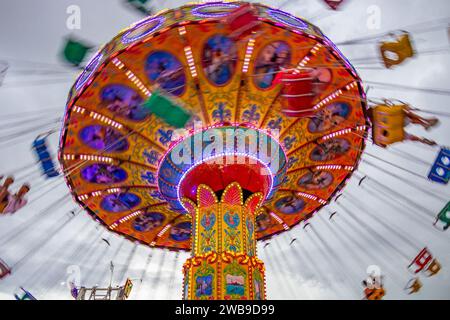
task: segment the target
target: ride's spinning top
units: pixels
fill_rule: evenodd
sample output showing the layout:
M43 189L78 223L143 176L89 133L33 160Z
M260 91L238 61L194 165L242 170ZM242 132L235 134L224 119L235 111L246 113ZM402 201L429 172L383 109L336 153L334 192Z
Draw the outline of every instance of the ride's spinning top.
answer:
M60 146L60 160L67 173L67 182L75 198L96 219L115 232L153 247L193 251L185 267L184 298L196 299L265 299L264 265L257 257L255 242L288 230L316 212L338 193L357 166L364 147L367 130L365 95L356 71L335 46L315 25L287 13L264 5L252 4L250 11L243 10L246 19L257 15L257 32L245 33L245 38L233 38L223 19L246 3L237 2L188 5L149 17L123 31L94 56L70 92ZM314 93L308 107L310 114L300 117L286 113L286 106L277 75L288 70L311 71L319 81L313 93L302 87L304 95ZM186 132L182 135L177 134L181 126Z

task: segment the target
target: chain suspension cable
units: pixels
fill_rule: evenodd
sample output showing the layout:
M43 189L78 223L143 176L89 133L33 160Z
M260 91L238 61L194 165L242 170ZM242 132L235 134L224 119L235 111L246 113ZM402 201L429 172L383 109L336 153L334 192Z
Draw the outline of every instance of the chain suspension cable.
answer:
M281 254L282 256L282 261L286 261L286 256L281 252L283 252L277 240L278 239L275 239L271 241L271 244L273 244L277 246L277 254ZM296 295L294 290L293 287L294 283L290 282L286 284L285 288L287 289L288 293L289 296L293 297ZM286 268L280 263L281 259L273 259L274 265L275 263L275 268L281 273L279 274L283 274L282 271L282 270Z
M396 91L400 90L413 91L419 92L428 93L439 95L443 95L447 96L450 95L450 90L446 89L438 88L423 88L397 84L388 83L373 81L368 80L363 82L365 83L375 87L379 87L384 90L391 90Z
M311 228L312 232L317 238L319 241L314 240L317 246L329 264L330 263L334 266L335 270L339 270L343 270L341 273L348 282L348 284L354 284L353 278L349 275L347 271L348 269L344 267L343 269L342 268L345 264L343 260L337 255L331 247L317 231L313 228ZM348 291L355 291L357 298L359 295L359 290L353 286L349 286L352 288ZM335 263L335 260L337 260L338 264ZM320 242L320 245L317 243Z
M40 282L45 282L46 276L48 275L52 275L51 271L53 264L49 269L47 263L43 263L31 273L23 283L24 283L26 287L33 288ZM68 251L66 250L70 247L71 239L65 239L67 240L58 243L59 245L56 250L53 251L52 255L49 255L47 261L56 261L60 259L63 254L61 254ZM80 233L87 228L90 221L86 221L79 229ZM77 215L78 218L82 215ZM43 285L38 286L43 288Z
M120 283L125 283L127 276L127 274L130 268L131 262L135 254L138 247L138 243L136 242L135 242L127 257L126 257L122 266L122 268L117 278Z
M400 228L395 229L387 223L378 217L378 215L373 213L371 214L366 214L381 225L387 230L391 231L392 234L395 235L412 248L416 251L420 251L423 246L418 246L415 242L411 241L411 235L407 234ZM346 197L349 202L356 208L363 211L365 207L367 212L367 207L360 200L353 196L347 193L344 197L344 200Z
M57 108L49 108L45 109L37 108L40 110L35 110L22 112L12 113L6 114L1 116L1 121L14 119L19 118L24 119L22 118L30 117L34 117L40 115L47 114L49 115L59 111L64 111Z
M296 276L299 276L297 270L302 270L303 279L307 278L307 276L304 271L307 269L309 273L309 274L314 275L314 271L311 268L309 263L305 263L301 254L300 255L298 251L296 248L292 248L291 252L290 253L295 255L297 268L290 263L289 257L286 261L288 267L290 271L290 273ZM312 300L313 298L310 294L308 290L302 290L305 295L306 295L308 300ZM285 246L291 246L288 239L285 237L283 237ZM297 266L300 264L300 268ZM289 232L293 232L292 230Z
M322 214L318 213L320 214L315 215L318 216L321 221L323 225L325 225L332 234L339 240L341 244L347 247L347 249L351 250L352 258L353 256L359 263L361 267L365 267L367 266L363 259L358 255L357 251L352 250L349 248L351 248L341 235L340 233L335 231L331 226L325 219ZM358 243L360 242L355 242L355 245L357 245L361 251L361 252L365 252L365 249ZM331 211L327 210L330 215Z
M139 286L137 290L136 295L138 297L144 282L146 280L147 270L152 260L154 253L155 252L149 252L151 253L147 254L147 258L146 260L141 274Z
M173 288L174 286L176 274L178 272L177 268L179 260L179 252L176 252L175 255L170 273L169 284L167 293L166 298L166 300L171 300Z
M417 190L418 190L438 200L444 201L448 201L448 197L444 195L440 196L438 192L434 191L430 191L429 189L424 188L418 184L413 182L398 175L390 171L387 171L373 163L369 161L365 160L364 163L366 163L371 167L390 175L390 176L395 178L400 181L401 181Z
M427 178L422 175L421 175L414 171L410 170L391 162L386 160L367 152L364 153L364 154L381 162L389 165L404 172L408 173L423 180L428 181L429 181ZM369 164L368 160L364 159L361 160L361 161ZM390 171L386 171L384 172L389 172L390 174Z
M85 259L90 257L94 251L94 249L90 247L88 250L83 250L86 245L86 242L81 242L74 250L66 260L69 263L74 263L79 266L82 266ZM58 289L60 285L61 281L64 281L66 276L66 270L56 268L56 270L52 271L53 275L49 280L44 287L44 292L52 292ZM101 237L105 230L101 230L100 232L95 228L95 224L90 224L91 229L86 236L86 238L92 237L94 238L87 242L88 243L94 243L98 241Z
M120 244L113 253L110 259L109 259L111 263L114 263L114 261L122 250L124 246L127 241L125 238L123 238L119 240L120 242ZM108 270L110 270L110 264L107 265L105 272L102 273L104 274L109 274ZM105 278L104 276L101 276L100 280L94 285L96 285L103 282ZM111 279L114 280L114 273L113 276ZM109 287L109 284L108 285Z
M161 278L161 276L164 264L166 258L167 252L166 250L162 250L161 254L161 258L159 262L157 271L153 281L152 282L153 293L156 293L151 297L154 299L158 299L157 293L159 292L159 286Z
M345 217L345 215L338 215L342 218L342 222L345 223L345 227L350 227L353 231L353 233L358 233L361 238L358 239L352 236L350 232L347 232L344 227L340 224L338 219L336 225L339 230L340 228L340 234L344 236L349 239L350 243L357 245L360 250L370 259L370 263L366 264L366 268L370 265L377 264L382 262L389 272L395 276L391 278L399 288L403 288L403 284L398 281L403 276L394 268L393 270L391 267L391 260L386 260L380 252L376 250L371 251L363 247L360 243L360 239L366 239L366 241L371 242L373 237L369 238L366 233L362 232L357 226L353 225L353 222ZM396 258L398 257L393 255L391 250L388 251L392 257Z
M323 264L317 264L317 260L313 259L309 252L305 247L304 241L297 243L293 251L296 256L297 260L302 260L304 257L306 261L303 265L309 270L312 277L318 278L318 280L326 284L327 287L337 296L337 292L335 288L332 283L322 270L322 268L318 266Z
M1 87L2 88L13 88L34 87L38 86L55 85L65 85L66 87L67 83L69 83L73 82L73 77L67 78L69 77L66 77L62 78L54 78L48 79L34 80L24 81L4 82Z
M380 243L393 250L394 251L406 261L409 262L409 256L400 250L388 241L374 229L368 224L363 222L354 212L347 207L344 207L340 202L336 201L336 204L342 208L350 217L358 223L358 225L366 229L370 235L371 234L376 240L382 241Z
M97 266L104 262L104 259L109 250L108 251L109 247L108 245L105 245L103 249L101 249L101 253L94 262L91 267L87 273L88 275L84 282L87 284L89 284L95 274L95 270ZM111 237L110 238L110 234L107 239L108 243L109 242Z
M371 181L382 188L383 188L399 198L404 200L404 201L413 205L418 208L419 208L425 213L430 216L435 217L435 214L428 209L423 206L415 201L404 196L404 195L397 191L380 182L380 181L373 177L368 176L363 171L359 170L360 173L367 176L367 180Z
M59 198L48 206L42 210L38 213L34 215L24 223L19 226L19 227L12 230L4 235L0 239L0 243L5 247L11 242L15 240L20 236L21 236L23 232L29 231L32 226L36 226L39 223L43 221L43 218L54 212L59 209L59 205L67 201L68 195L66 194Z
M427 22L423 22L397 29L398 30L409 30L410 33L414 33L418 34L432 31L446 29L450 21L450 18L442 18L444 19L435 20ZM362 37L344 41L335 43L338 46L342 46L360 44L365 44L368 42L390 35L394 31L390 31L366 37Z
M49 233L52 234L43 241L44 242L39 243L36 245L21 258L11 266L11 271L12 269L15 273L16 272L24 265L24 263L37 254L41 250L53 239L72 221L73 221L74 216L67 218L61 225L59 219L56 224L55 222L56 228L52 229Z
M327 276L327 274L326 269L322 269L321 266L325 266L325 264L321 264L316 262L318 261L314 259L312 255L309 255L309 259L313 259L308 261L314 261L314 265L316 266L316 273L320 268L320 272L322 275L322 279L326 279L327 286L332 290L334 295L338 298L342 291L342 287L337 283L331 275ZM305 234L304 238L309 240L312 246L316 249L318 249L317 245L312 238L311 234L310 236L310 231L303 230Z
M404 159L408 160L413 161L418 164L425 165L430 168L432 164L428 162L423 160L423 159L411 154L406 152L402 150L397 149L394 147L390 147L389 151L392 153L401 157Z
M391 206L408 219L414 220L418 225L423 226L424 222L430 225L436 220L434 219L430 219L431 217L427 215L423 215L423 212L412 205L410 205L410 209L408 209L398 203L398 200L394 197L387 191L378 189L376 186L372 186L363 184L361 185L361 189L365 190L369 195L375 198L384 203L388 202L390 206ZM440 233L428 232L428 234L435 238L438 242L442 240L438 235L444 235ZM378 196L377 194L383 195L383 198ZM413 214L414 211L417 214Z

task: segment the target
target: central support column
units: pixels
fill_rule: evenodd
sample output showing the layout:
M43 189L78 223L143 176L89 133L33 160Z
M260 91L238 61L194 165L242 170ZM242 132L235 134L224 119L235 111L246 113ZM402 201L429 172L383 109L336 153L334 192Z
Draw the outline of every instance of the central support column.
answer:
M183 204L192 216L192 257L187 260L183 267L184 277L184 289L183 298L191 300L262 300L266 298L265 289L265 271L263 263L256 257L256 238L255 221L256 213L263 200L263 194L259 192L249 196L244 203L242 188L236 182L227 186L223 192L220 201L214 191L209 187L203 184L197 187L197 204L186 198L182 199Z

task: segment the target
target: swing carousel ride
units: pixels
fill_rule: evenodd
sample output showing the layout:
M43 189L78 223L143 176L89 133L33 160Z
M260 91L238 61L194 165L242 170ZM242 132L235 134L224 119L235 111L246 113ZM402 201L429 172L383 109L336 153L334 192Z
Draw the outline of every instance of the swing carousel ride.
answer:
M64 178L75 202L108 230L151 248L192 252L183 266L183 299L204 300L223 299L266 300L266 278L264 262L257 256L257 241L265 241L302 223L305 229L316 213L340 197L347 182L358 168L368 140L383 148L408 139L434 147L436 142L407 133L404 129L406 123L416 124L428 129L437 125L439 120L419 117L408 103L392 99L374 101L367 98L363 83L356 70L336 46L318 27L303 19L281 10L264 5L237 1L188 4L148 16L121 32L94 55L77 79L69 93L60 136L58 156ZM380 45L381 58L386 68L392 68L415 55L409 33L402 32ZM442 266L425 247L409 266L416 275L425 271L429 277L437 274ZM47 178L59 177L49 153L45 138L50 132L34 140L33 147ZM443 184L449 181L449 150L443 147L427 179ZM381 279L371 278L363 282L365 299L377 300L386 295ZM435 226L445 232L449 224L447 206L436 219ZM423 285L417 276L404 288L411 293L418 292ZM19 193L12 209L19 210L22 197ZM11 271L4 262L1 277L6 277ZM358 176L360 185L370 176ZM66 54L78 44L71 42ZM330 2L331 9L337 9L337 2ZM5 199L4 207L12 207Z
M356 71L335 46L317 27L288 13L265 6L235 2L184 6L144 20L118 35L93 58L70 92L61 141L60 156L68 184L76 200L94 217L113 231L153 247L192 251L192 256L184 266L184 299L265 299L264 264L256 256L256 242L288 230L314 214L342 188L358 164L367 131L365 94ZM151 108L166 110L167 117L155 115ZM227 24L223 21L231 16L235 20Z

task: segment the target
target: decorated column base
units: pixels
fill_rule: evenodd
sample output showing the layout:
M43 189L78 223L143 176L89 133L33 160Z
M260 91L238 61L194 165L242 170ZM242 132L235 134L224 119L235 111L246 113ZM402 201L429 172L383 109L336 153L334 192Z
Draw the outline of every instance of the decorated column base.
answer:
M195 300L261 300L265 299L265 279L264 266L261 260L255 257L249 257L244 254L236 254L232 252L225 252L221 254L211 253L206 255L189 258L183 266L184 276L184 299Z
M214 191L206 185L200 185L197 190L197 204L187 198L183 198L183 204L193 217L192 252L192 257L188 259L183 268L184 276L184 287L183 298L193 300L262 300L266 298L265 289L265 271L263 263L256 256L255 221L256 213L263 200L262 192L253 194L244 202L242 189L238 183L232 183L224 189L220 202Z

